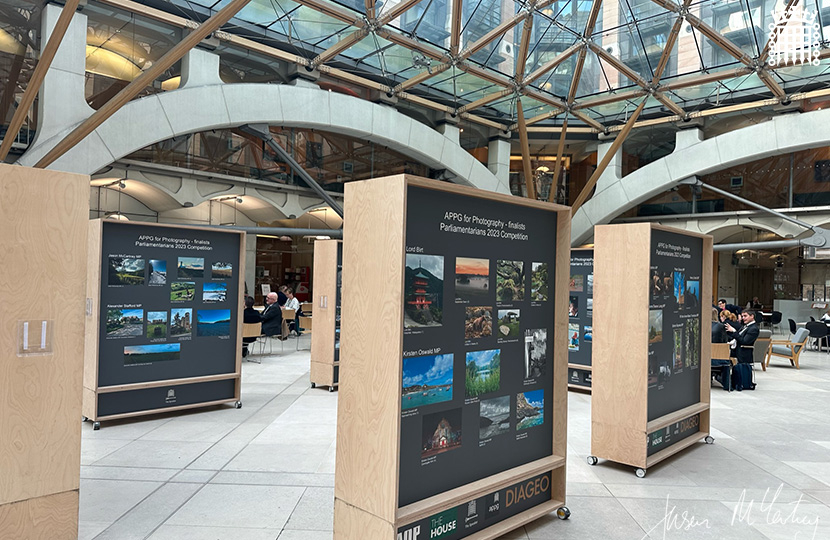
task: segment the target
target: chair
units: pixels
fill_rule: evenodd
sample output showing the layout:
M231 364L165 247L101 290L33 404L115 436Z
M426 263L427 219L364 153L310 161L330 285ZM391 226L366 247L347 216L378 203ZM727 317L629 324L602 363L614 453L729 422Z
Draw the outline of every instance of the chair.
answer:
M799 358L807 343L810 333L806 328L799 328L793 338L789 340L771 340L769 348L767 352L765 365L768 367L772 356L782 357L788 359L792 365L799 369Z
M310 316L313 312L313 303L309 302L305 302L305 303L300 304L300 311L302 314Z
M780 324L782 320L783 316L782 312L778 311L773 311L771 317L770 325L774 328L777 326L780 333Z
M797 330L797 326L796 322L792 319L788 319L789 327L791 335L795 334Z
M754 343L753 356L753 369L755 363L760 363L763 371L766 371L765 359L773 333L769 330L760 329L759 336Z
M728 365L712 365L712 375L714 376L715 371L719 371L721 374L721 379L724 390L731 391L731 376L732 366L736 364L736 359L730 356L730 348L728 343L712 343L711 348L711 352L712 360L727 360L732 363Z
M254 338L254 342L251 343L251 345L255 344L261 336L262 322L258 323L243 323L242 334L243 341L246 338ZM254 361L250 352L246 358L248 362L252 362ZM260 359L257 363L261 363Z
M303 327L303 336L312 334L312 316L301 316L297 318L297 323L301 329ZM298 336L296 350L300 350L299 348L300 336Z
M816 322L816 319L812 316L809 317L811 322Z
M814 339L817 346L820 351L820 343L823 338L827 342L830 331L824 323L817 321L814 322L808 322L805 326L809 333L809 337ZM830 346L828 349L830 350Z

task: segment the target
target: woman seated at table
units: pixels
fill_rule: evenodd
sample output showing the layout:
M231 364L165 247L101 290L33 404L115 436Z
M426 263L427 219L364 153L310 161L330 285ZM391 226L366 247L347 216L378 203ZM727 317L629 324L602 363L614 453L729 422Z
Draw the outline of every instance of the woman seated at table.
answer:
M741 323L735 314L728 310L724 309L719 313L720 322L724 324L731 323L733 326L740 327Z

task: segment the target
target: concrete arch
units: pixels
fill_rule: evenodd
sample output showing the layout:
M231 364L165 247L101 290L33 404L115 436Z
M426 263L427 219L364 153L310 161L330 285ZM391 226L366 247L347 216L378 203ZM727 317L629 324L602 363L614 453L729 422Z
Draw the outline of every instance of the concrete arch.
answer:
M446 169L454 175L454 181L491 191L509 193L509 187L451 138L391 108L346 95L308 87L270 84L213 84L202 86L188 87L152 95L130 102L48 168L84 174L91 174L148 145L174 137L207 130L233 127L248 123L263 123L282 126L318 129L365 139L390 148L436 169ZM17 162L22 165L32 166L78 124L76 123L46 140L38 140Z
M802 114L795 113L782 115L769 121L703 140L700 130L686 130L678 133L677 145L674 152L631 173L623 178L614 168L609 168L597 184L597 192L573 215L572 228L572 245L580 245L592 238L594 225L607 223L623 212L676 185L685 179L718 171L731 166L748 162L774 155L830 145L830 108ZM753 226L767 229L772 224L756 222ZM782 234L773 228L769 231Z

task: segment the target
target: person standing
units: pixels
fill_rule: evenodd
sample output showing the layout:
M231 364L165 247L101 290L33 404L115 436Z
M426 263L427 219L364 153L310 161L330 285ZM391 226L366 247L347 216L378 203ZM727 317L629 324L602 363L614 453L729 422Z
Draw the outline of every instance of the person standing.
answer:
M739 331L730 323L725 324L726 333L731 340L734 355L737 359L738 364L733 367L733 384L737 390L748 389L754 389L755 385L751 380L751 365L754 360L753 349L760 332L759 326L756 322L756 312L748 310L741 313L741 318L744 325Z

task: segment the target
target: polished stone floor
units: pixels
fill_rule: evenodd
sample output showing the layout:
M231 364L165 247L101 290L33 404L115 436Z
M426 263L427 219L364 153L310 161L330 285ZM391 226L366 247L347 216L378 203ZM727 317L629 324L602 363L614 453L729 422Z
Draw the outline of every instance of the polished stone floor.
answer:
M223 540L330 540L332 528L337 393L308 388L309 352L294 352L294 342L287 343L285 352L264 357L262 364L243 363L242 410L228 406L105 424L98 432L83 424L80 519L80 539ZM590 450L590 395L569 393L568 505L573 515L566 522L547 516L504 537L511 539L598 539L602 540L679 539L819 540L830 539L830 357L826 352L805 352L799 371L776 361L767 372L756 372L757 391L728 393L716 387L712 392L712 422L715 445L699 444L651 469L643 480L636 477L631 468L604 462L592 467L585 462Z

